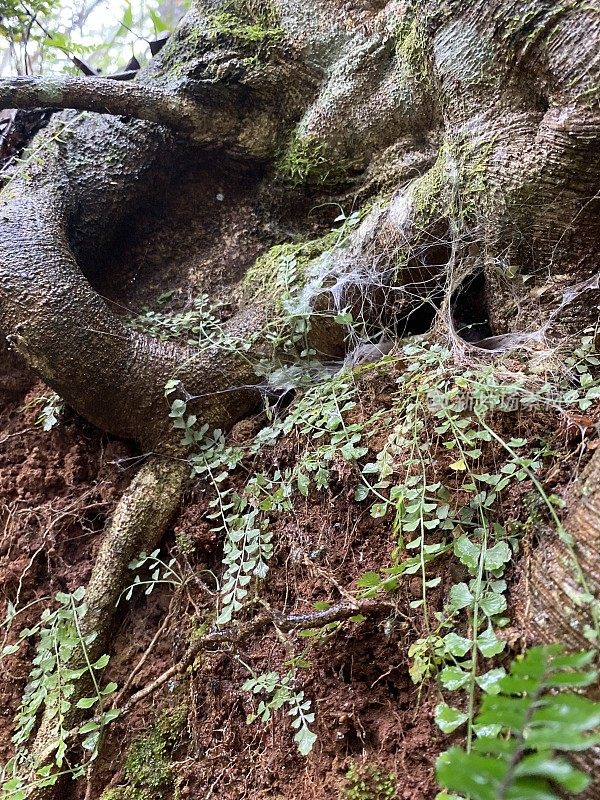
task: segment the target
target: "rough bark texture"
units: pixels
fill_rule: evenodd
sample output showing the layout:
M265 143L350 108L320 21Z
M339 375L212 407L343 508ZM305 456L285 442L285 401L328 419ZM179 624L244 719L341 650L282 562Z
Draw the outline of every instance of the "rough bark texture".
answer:
M210 144L216 140L215 131L220 127L227 136L230 132L231 109L227 109L227 96L222 96L205 89L200 112L196 103L159 86L145 85L141 82L119 83L106 78L74 78L70 77L48 78L20 78L0 80L0 103L3 108L17 107L30 109L44 107L69 108L99 113L133 117L167 126L197 143Z
M519 622L529 641L535 643L565 642L574 650L590 650L590 635L600 627L600 608L598 602L600 593L600 462L596 456L581 478L575 492L573 507L566 520L566 533L573 539L573 545L567 544L554 532L545 532L539 545L533 552L518 586L518 592L522 598ZM598 795L598 771L600 764L600 748L596 747L579 758L580 766L593 777L592 787L582 796L591 800ZM597 684L590 689L597 700L599 688Z
M312 25L300 32L305 17L283 2L279 10L284 31L298 37L296 55L251 67L221 42L209 15L192 11L161 55L133 84L105 84L99 79L64 79L60 87L12 83L4 89L4 103L29 105L53 92L64 104L83 107L91 101L144 117L175 114L192 139L256 159L273 158L294 118L305 110L289 146L291 157L313 159L321 169L305 178L322 178L324 169L347 179L378 159L402 182L430 160L433 144L438 159L425 175L396 191L391 201L378 205L340 254L334 254L328 276L337 290L351 283L357 261L372 282L397 285L395 312L408 310L463 277L465 270L485 269L491 291L507 302L490 302L490 314L496 334L536 322L546 333L553 308L541 308L537 293L543 282L545 304L556 303L565 286L590 276L598 227L595 203L599 157L594 93L594 51L599 23L596 11L552 3L520 4L505 2L412 10L395 3L364 5L361 15L344 17L342 7L314 5ZM94 294L78 267L93 275L92 253L110 245L111 236L142 201L149 183L159 187L170 161L183 153L169 132L150 123L93 118L69 120L66 133L50 128L43 164L29 166L4 192L2 329L39 372L85 416L108 430L154 448L167 438L161 389L179 364L186 390L195 395L197 383L211 373L216 391L255 381L252 370L233 355L214 354L200 359L129 332ZM207 409L207 419L223 424L231 409L231 421L249 408L239 393L231 396L227 411ZM325 76L313 103L308 101L314 85L305 81L320 71ZM523 273L534 273L525 293L521 290ZM88 387L92 384L103 399L100 409ZM143 105L144 87L158 99ZM581 303L568 311L580 323ZM576 233L584 224L587 234L584 242ZM98 80L106 98L91 88ZM588 34L575 39L574 25Z

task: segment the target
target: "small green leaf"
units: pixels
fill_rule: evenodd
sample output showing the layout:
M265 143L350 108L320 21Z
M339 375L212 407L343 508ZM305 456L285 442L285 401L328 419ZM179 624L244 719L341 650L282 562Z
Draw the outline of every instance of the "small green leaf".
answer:
M355 490L354 499L357 502L361 502L365 500L368 496L370 492L369 487L363 484L359 484Z
M489 671L481 675L476 677L476 682L485 693L490 694L498 694L500 691L500 681L505 677L506 673L505 668L498 668Z
M307 726L302 726L294 736L294 740L298 746L298 749L301 755L306 756L310 754L317 740L317 735L312 732Z
M502 652L505 647L505 643L498 639L491 625L487 630L477 636L477 646L482 655L487 658L490 658Z
M453 550L456 556L469 570L472 574L476 573L482 548L474 543L464 534L455 541Z
M443 686L450 691L453 691L463 687L469 682L470 674L457 666L448 666L443 669L440 674L440 680Z
M309 492L310 483L310 479L302 472L298 472L297 477L297 485L299 491L302 496L307 497Z
M468 754L460 748L454 747L440 755L436 763L436 775L439 783L452 791L458 791L463 795L467 795L473 800L497 800L499 787L507 769L506 764L499 760L473 752ZM528 800L529 796L525 794L519 796L519 800ZM545 800L552 800L549 796ZM537 800L543 800L538 796Z
M96 750L100 737L100 731L95 731L91 733L82 741L81 746L85 749L92 752Z
M489 570L497 570L501 568L512 559L512 553L508 544L504 542L499 542L490 549L487 549L485 555L485 568Z
M80 602L84 599L86 591L85 587L81 586L76 589L73 593L73 598L76 602Z
M89 709L98 702L98 697L85 697L78 700L76 706L80 709Z
M466 583L460 583L452 586L449 596L449 604L453 609L458 610L471 606L473 604L474 598Z
M468 718L467 714L444 703L439 703L435 710L435 721L439 728L445 733L451 733L463 724Z
M486 592L481 599L480 606L486 616L491 617L503 613L507 608L507 601L503 594L492 592Z
M98 730L100 724L93 720L92 720L83 724L79 729L79 734L86 734Z
M449 654L458 657L463 657L471 649L472 644L471 640L460 636L453 632L452 632L443 637L445 647L445 651Z
M113 721L120 716L121 712L120 709L110 709L101 715L101 724L106 725Z
M357 587L362 588L371 588L379 586L381 582L381 578L379 573L375 572L365 572L357 581Z
M569 792L579 793L586 789L590 782L590 778L582 772L574 768L568 761L546 753L539 753L525 756L515 769L515 777L530 777L553 781Z

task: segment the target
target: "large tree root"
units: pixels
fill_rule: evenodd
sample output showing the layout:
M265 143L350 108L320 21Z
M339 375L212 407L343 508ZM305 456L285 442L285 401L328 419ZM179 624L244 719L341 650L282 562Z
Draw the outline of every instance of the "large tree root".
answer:
M88 78L70 77L38 78L22 77L0 80L0 107L33 109L43 107L77 110L132 117L164 125L181 134L195 143L210 144L216 141L215 131L231 128L232 113L223 96L210 97L210 84L204 91L203 108L188 98L165 87L134 82L116 82L106 78Z
M108 526L95 562L86 594L88 610L81 623L81 637L94 633L97 637L87 648L88 659L93 662L105 652L110 636L117 602L131 578L128 563L142 551L149 552L158 545L178 507L184 486L189 474L189 468L186 462L152 456L141 468L119 501ZM32 755L38 767L52 758L58 743L58 735L55 718L46 715L42 720L32 748ZM75 707L77 690L63 727L75 726L79 712ZM45 789L41 794L47 798L48 793ZM86 688L82 685L79 689L79 694Z
M126 326L96 294L84 275L93 275L96 251L109 248L120 225L142 204L145 193L167 181L170 166L182 156L181 141L156 123L163 123L193 141L253 159L273 160L285 132L305 112L287 154L295 159L311 156L351 169L364 167L370 156L402 141L413 156L426 137L441 142L438 161L426 175L398 191L387 207L371 212L345 249L331 253L324 291L332 294L369 278L374 294L392 284L419 303L433 287L451 295L463 265L485 273L490 289L490 317L496 333L540 322L540 315L559 306L562 275L574 284L597 270L600 133L597 93L600 16L592 6L548 0L466 0L462 3L418 4L404 15L404 4L365 1L367 32L346 33L342 0L278 2L285 27L299 37L306 58L282 58L252 73L239 54L208 36L202 14L195 7L155 61L133 84L118 86L96 78L0 83L0 103L27 106L40 104L139 116L146 121L66 118L45 132L42 162L27 164L4 192L0 209L0 330L40 375L85 417L109 432L136 440L144 449L164 454L183 453L169 423L163 391L166 380L179 379L192 412L213 427L228 427L252 408L258 378L247 354L211 349L200 355L141 336ZM114 515L88 591L90 609L86 623L106 636L130 558L162 534L185 479L184 463L157 461L146 464ZM576 647L583 642L569 555L558 543L549 562L537 553L532 566L532 640L562 639ZM586 485L589 495L573 513L571 526L585 579L596 589L598 570L597 519L600 485L597 457ZM264 321L264 303L260 300L234 323L239 338L252 336ZM571 306L571 332L584 325L584 304ZM512 317L504 286L511 283L521 314ZM51 738L44 721L34 749L41 754ZM317 99L314 62L328 75ZM507 278L515 264L530 281ZM324 286L315 280L314 304L321 302Z

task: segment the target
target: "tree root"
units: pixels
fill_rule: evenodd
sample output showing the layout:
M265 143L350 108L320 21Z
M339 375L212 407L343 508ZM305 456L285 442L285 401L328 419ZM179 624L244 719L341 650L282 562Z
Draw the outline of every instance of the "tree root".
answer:
M46 107L60 109L71 109L131 117L164 125L197 144L215 144L215 123L221 133L232 126L233 113L222 93L209 86L203 88L202 105L167 87L136 82L118 82L108 78L55 76L42 78L30 77L0 79L0 108L12 108L31 109Z
M212 646L224 643L237 644L266 627L272 626L284 633L307 630L336 622L341 622L357 615L371 616L391 612L395 606L391 603L379 600L364 600L353 603L347 602L336 604L325 610L298 614L285 615L272 610L239 625L220 629L213 629L193 642L179 662L171 667L142 689L133 695L121 710L121 714L126 714L139 702L152 694L169 680L186 672L193 664L198 655Z
M128 563L142 551L152 550L158 543L177 508L189 473L187 462L152 457L142 467L118 503L107 529L94 566L86 594L88 610L81 623L82 637L95 632L96 638L88 648L88 660L93 661L105 652L110 635L116 605L130 577ZM56 721L46 715L42 721L32 748L32 754L39 767L51 759L57 746ZM85 688L82 683L71 699L71 709L65 727L75 725L78 713L74 705ZM44 797L48 796L44 789Z
M600 562L598 556L600 552L600 458L595 455L585 473L580 487L580 495L568 517L565 527L573 542L564 541L555 533L550 542L545 542L534 550L526 573L521 579L516 593L524 598L524 605L519 614L519 623L527 641L537 644L564 642L572 650L599 650L600 608ZM591 786L581 797L585 800L594 800L598 795L600 768L600 747L596 747L573 759L593 778ZM597 684L591 691L598 692Z

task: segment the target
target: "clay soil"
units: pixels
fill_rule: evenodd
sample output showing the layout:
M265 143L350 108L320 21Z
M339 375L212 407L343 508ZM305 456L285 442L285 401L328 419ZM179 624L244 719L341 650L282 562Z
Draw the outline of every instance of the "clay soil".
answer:
M172 797L176 789L180 798L296 798L302 800L346 797L351 785L346 776L350 764L396 776L396 797L402 800L428 800L435 797L434 764L439 751L449 744L433 724L433 708L440 699L432 682L419 689L410 681L406 654L409 644L423 634L422 622L409 608L410 601L420 596L420 580L408 581L393 599L393 609L359 622L349 622L322 638L287 637L268 627L235 646L224 644L203 654L186 675L171 680L112 726L92 775L88 797L100 799L103 789L131 783L123 769L131 743L155 730L159 719L179 714L180 724L168 747L169 776L147 796L152 800ZM130 445L106 438L68 410L54 430L45 433L35 422L40 410L39 398L51 394L45 386L35 385L4 397L0 443L0 500L2 512L0 559L4 619L10 602L21 608L38 599L43 602L18 616L9 630L3 629L5 643L16 641L16 632L34 621L57 591L72 591L87 582L107 516L139 464ZM388 564L394 543L388 522L373 519L353 498L353 483L344 464L338 464L328 490L295 501L293 511L279 515L273 526L276 552L267 581L260 592L261 605L287 614L313 612L315 603L344 601L364 572ZM118 608L111 658L105 677L123 687L135 668L137 672L119 699L122 704L181 658L193 634L211 617L215 604L213 576L221 573L221 544L208 519L211 487L198 480L190 489L162 549L175 557L186 586L161 586L147 597L140 591ZM256 708L256 698L240 688L252 669L256 674L275 670L285 675L292 658L300 659L299 680L316 713L317 744L309 758L299 757L286 713L277 711L267 725L245 721ZM34 646L23 643L18 653L4 660L0 688L0 759L10 757L12 721L27 679ZM260 469L291 466L301 442L287 439L261 457ZM357 413L367 415L386 402L388 385L373 382L365 388L364 407ZM446 582L458 579L451 563L436 567L443 583L430 593L431 609L440 608ZM232 441L243 445L264 424L261 416L241 423L231 432ZM563 492L570 476L556 460L551 480ZM580 440L566 429L556 432L557 442L575 451ZM526 484L509 501L518 517L528 488ZM84 797L85 785L66 786L67 798ZM521 634L512 629L506 636L517 649ZM541 418L531 424L547 432L550 420ZM518 419L506 420L513 433Z
M353 760L399 776L397 797L416 800L435 797L431 771L441 742L432 721L432 705L438 700L430 690L419 693L407 675L404 642L415 633L400 613L347 625L324 641L299 640L282 643L274 630L250 637L235 652L227 646L205 655L185 678L171 682L124 719L115 722L95 771L93 797L99 798L107 784L118 785L123 777L121 767L130 742L153 728L162 711L185 706L187 718L172 751L173 785L157 796L169 797L177 784L182 798L224 797L330 798L344 795L346 769ZM135 470L136 459L130 445L108 439L69 412L50 433L34 423L41 409L37 399L51 394L45 386L35 385L20 397L6 399L1 415L0 466L2 619L6 618L8 601L21 608L38 599L41 603L18 616L3 641L14 642L18 631L35 620L57 591L72 591L87 582L107 516ZM325 496L316 495L282 518L275 530L277 555L261 599L285 613L312 611L316 601L338 602L362 572L388 562L390 546L389 533L353 503L341 477ZM206 579L206 569L219 573L220 547L206 518L211 493L199 482L191 491L163 547L178 556L180 568L190 581L184 592L168 587L147 597L140 592L120 611L114 633L112 659L105 677L122 686L160 629L164 629L126 693L131 695L180 659L195 626L212 611L214 582ZM249 674L242 661L258 672L287 671L285 661L302 653L305 659L301 685L316 709L319 740L311 757L299 757L286 716L279 711L268 725L245 723L257 702L240 687ZM0 757L5 762L11 753L12 720L27 680L34 648L23 642L18 653L5 659L0 684ZM283 462L289 441L269 457ZM83 788L68 787L70 797L82 796ZM410 585L398 608L410 600ZM243 425L232 435L245 436Z

